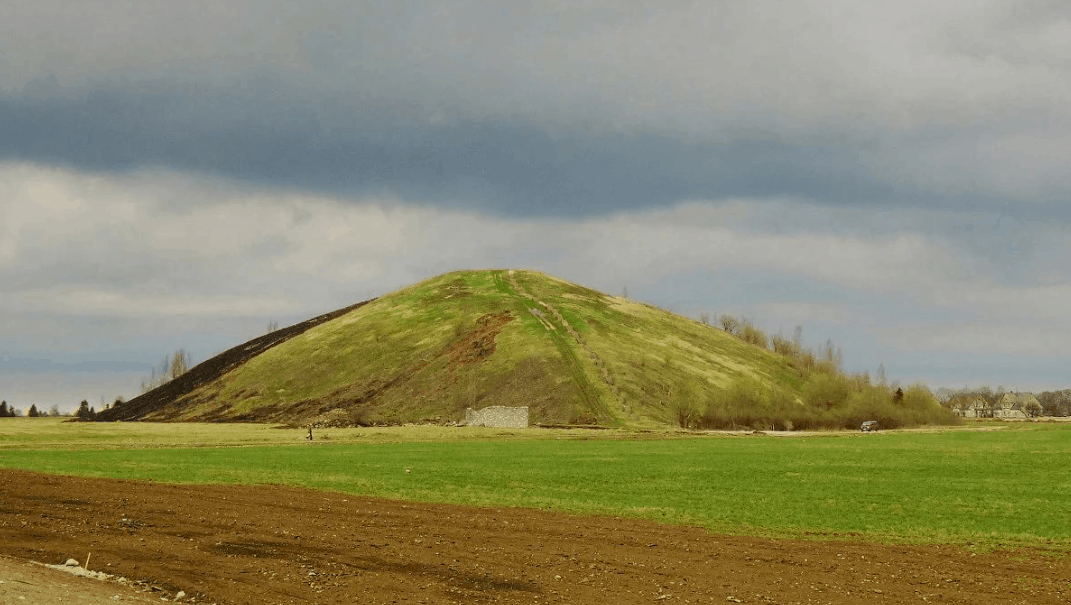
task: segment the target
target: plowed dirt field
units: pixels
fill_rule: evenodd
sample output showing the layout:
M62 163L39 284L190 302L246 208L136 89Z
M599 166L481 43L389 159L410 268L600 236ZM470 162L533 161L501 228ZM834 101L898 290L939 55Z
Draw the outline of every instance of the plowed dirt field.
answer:
M169 601L181 590L184 602L215 603L664 603L1066 603L1071 601L1071 559L1030 550L976 553L950 546L893 546L859 542L778 540L712 534L702 529L604 517L581 517L535 510L486 508L404 502L278 487L178 486L126 481L62 477L0 470L0 555L55 564L92 553L91 569L124 576Z

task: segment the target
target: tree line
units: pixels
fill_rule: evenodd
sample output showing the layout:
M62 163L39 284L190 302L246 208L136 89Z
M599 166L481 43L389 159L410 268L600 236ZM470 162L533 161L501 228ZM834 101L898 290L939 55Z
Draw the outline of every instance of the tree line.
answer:
M802 337L803 326L796 326L790 339L779 334L770 336L746 318L738 318L729 314L723 314L717 318L718 325L726 332L736 336L749 343L764 349L770 350L786 358L791 366L798 372L801 378L805 378L815 371L830 373L842 372L843 356L841 349L829 338L818 352L803 346ZM699 316L702 323L710 325L709 315L704 313ZM881 374L879 381L884 381L884 368L882 364L877 371Z
M850 374L844 373L842 350L829 339L817 352L803 346L801 325L796 327L791 338L778 335L771 337L747 320L723 314L716 320L721 329L750 343L783 356L800 382L800 391L792 391L771 382L748 376L738 378L722 389L697 389L695 385L684 383L675 385L672 399L678 424L685 428L716 429L803 430L821 428L858 428L863 421L876 420L883 429L930 424L954 424L960 421L923 383L905 387L888 383L883 364L879 366L873 382L868 372ZM709 316L702 314L699 321L709 326Z
M858 429L862 422L875 419L884 429L935 424L955 424L961 421L949 410L942 406L929 388L921 384L903 386L871 382L865 373L848 375L821 365L819 370L810 374L804 382L800 394L751 376L736 378L725 388L696 390L688 384L678 385L675 406L678 424L684 428L711 429L799 430L838 428Z
M37 408L36 404L31 404L30 408L26 411L26 417L58 417L64 415L59 411L58 406L54 405L47 411L42 411ZM10 405L5 400L0 402L0 418L5 417L19 417L23 416L23 411Z

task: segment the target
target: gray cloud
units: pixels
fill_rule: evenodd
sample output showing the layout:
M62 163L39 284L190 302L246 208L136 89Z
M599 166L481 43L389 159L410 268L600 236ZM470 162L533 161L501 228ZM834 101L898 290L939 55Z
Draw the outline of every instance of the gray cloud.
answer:
M352 194L390 191L408 199L510 214L605 213L617 208L667 205L688 197L797 195L831 204L978 207L1008 213L1061 214L1071 183L1062 165L1071 150L1071 112L1064 101L1071 92L1071 53L1060 34L1071 26L1067 8L1050 2L865 3L816 1L793 3L590 3L517 3L333 2L298 9L291 3L156 3L132 10L118 1L53 7L47 1L16 10L0 45L8 93L0 98L0 157L112 171L155 166L241 178L274 186Z
M680 198L796 194L842 202L863 199L887 199L897 191L865 175L868 170L850 149L818 144L803 147L770 139L719 143L687 143L656 134L552 132L525 121L501 122L489 119L438 126L417 123L382 107L361 108L356 117L283 102L262 102L241 91L216 91L210 100L188 98L179 90L91 93L67 98L0 101L0 138L0 157L115 172L155 166L246 179L269 186L347 194L388 192L438 205L475 207L505 214L605 213L614 209L673 203Z
M955 213L945 210L896 209L877 214L860 209L836 209L799 199L698 200L657 209L623 210L607 216L526 218L494 216L468 210L433 208L397 198L311 196L159 171L114 176L29 165L0 165L0 178L8 204L0 206L0 288L0 353L15 359L45 360L34 367L0 368L0 387L14 370L78 374L79 363L91 361L149 366L177 347L189 348L197 361L262 332L268 320L286 324L378 295L448 270L485 267L535 268L615 294L628 287L630 295L696 318L700 312L745 315L774 334L802 324L811 347L831 338L845 349L849 370L873 370L882 361L897 378L952 385L978 380L979 367L996 368L986 380L1024 387L1061 381L1055 360L1069 361L1063 345L1071 339L1066 301L1071 294L1071 275L1062 261L1071 254L1062 223L1035 225L977 213ZM130 395L137 382L116 369L115 394ZM173 203L174 191L214 202L184 206ZM1017 254L992 253L1012 246Z

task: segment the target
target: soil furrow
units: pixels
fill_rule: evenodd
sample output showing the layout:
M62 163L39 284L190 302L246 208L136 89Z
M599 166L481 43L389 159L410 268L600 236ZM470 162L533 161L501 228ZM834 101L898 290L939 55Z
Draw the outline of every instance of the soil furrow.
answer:
M1071 559L1038 551L974 553L952 546L897 546L855 542L787 540L715 535L699 528L668 526L627 519L576 516L543 511L405 502L282 487L179 486L129 481L65 477L0 470L0 554L54 564L92 551L93 568L154 586L161 597L185 591L187 602L216 603L643 603L660 602L725 603L1064 603L1071 599Z

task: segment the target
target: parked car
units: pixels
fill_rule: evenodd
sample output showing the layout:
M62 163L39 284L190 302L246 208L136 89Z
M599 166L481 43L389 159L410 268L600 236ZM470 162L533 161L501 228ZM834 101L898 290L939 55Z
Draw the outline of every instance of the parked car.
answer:
M876 432L880 429L877 421L872 420L863 422L860 428L861 432Z

